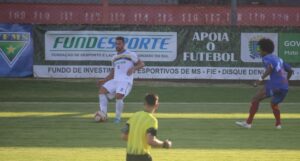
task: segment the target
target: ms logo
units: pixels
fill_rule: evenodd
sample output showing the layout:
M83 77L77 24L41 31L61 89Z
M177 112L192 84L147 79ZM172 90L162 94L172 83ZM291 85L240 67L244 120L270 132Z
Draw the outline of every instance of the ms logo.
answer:
M256 37L252 37L249 41L248 47L250 56L250 58L255 59L260 59L261 57L259 53L259 50L258 41L262 38L264 37L260 36L254 36Z
M26 32L0 32L0 54L6 62L10 67L14 66L14 65L19 58L22 54L23 50L29 45L30 41L30 33Z
M275 46L277 46L278 38L278 34L276 33L241 33L241 60L244 62L257 62L261 63L261 57L259 53L259 50L258 41L263 38L267 38L271 39L274 43ZM277 48L274 49L274 54L278 55L277 54Z

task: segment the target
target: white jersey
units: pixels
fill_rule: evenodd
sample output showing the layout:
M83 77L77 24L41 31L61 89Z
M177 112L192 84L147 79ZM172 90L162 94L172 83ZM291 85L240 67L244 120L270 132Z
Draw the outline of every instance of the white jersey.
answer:
M129 76L127 74L128 70L134 66L134 64L138 62L138 57L136 53L128 50L125 50L124 52L113 56L112 60L112 64L114 68L114 80L118 81L122 81L127 82L132 84L133 82L133 74Z

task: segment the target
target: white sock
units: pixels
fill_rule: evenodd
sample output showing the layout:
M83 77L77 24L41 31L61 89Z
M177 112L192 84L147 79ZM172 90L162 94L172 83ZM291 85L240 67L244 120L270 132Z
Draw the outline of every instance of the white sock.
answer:
M106 114L107 114L107 108L108 100L105 94L100 94L99 97L99 107L100 111L101 111Z
M124 104L123 99L116 99L116 118L121 119L121 115L123 110Z

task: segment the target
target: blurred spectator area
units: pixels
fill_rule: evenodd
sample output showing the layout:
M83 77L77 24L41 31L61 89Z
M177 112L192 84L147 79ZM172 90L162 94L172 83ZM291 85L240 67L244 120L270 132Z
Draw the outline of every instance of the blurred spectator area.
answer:
M300 6L300 0L236 0L237 4L240 5L281 5L292 6L296 6L294 5ZM232 1L233 0L178 0L178 4L193 4L210 5L230 5Z
M0 3L31 3L38 4L43 3L41 4L46 3L63 4L100 4L101 0L0 0Z
M160 5L164 4L169 5L187 5L191 4L208 5L230 5L232 0L108 0L109 4L135 4L156 5ZM101 0L0 0L0 3L46 3L65 4L101 4ZM288 6L300 6L300 0L236 0L238 5L278 5L283 6L281 5Z

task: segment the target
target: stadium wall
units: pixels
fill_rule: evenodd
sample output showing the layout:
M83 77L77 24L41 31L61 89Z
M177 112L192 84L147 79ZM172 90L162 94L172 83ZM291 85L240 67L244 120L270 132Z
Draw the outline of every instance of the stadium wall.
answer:
M276 53L293 66L296 70L292 80L300 80L299 68L300 38L299 30L300 22L300 12L299 7L257 6L240 6L237 11L237 26L231 26L231 10L230 6L166 5L159 6L143 5L110 5L104 4L98 5L80 4L30 4L4 4L0 4L0 21L4 24L31 24L33 28L34 59L33 72L35 77L52 78L86 78L103 77L110 71L110 58L114 51L113 38L118 35L123 35L127 40L127 48L138 53L147 65L144 69L137 72L136 77L144 79L212 79L249 80L258 78L262 71L260 60L256 51L256 43L259 38L264 37L271 38L277 46ZM70 43L73 38L74 44Z

